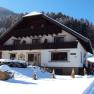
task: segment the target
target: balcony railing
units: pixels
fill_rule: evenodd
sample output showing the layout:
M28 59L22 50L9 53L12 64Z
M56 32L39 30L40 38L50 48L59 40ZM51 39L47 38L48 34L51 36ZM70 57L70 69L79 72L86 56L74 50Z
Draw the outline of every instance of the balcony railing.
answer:
M52 49L65 48L63 49L68 48L77 48L77 42L76 41L74 42L69 42L55 43L46 43L32 44L25 44L13 45L1 46L1 49L4 50L27 50L40 49Z

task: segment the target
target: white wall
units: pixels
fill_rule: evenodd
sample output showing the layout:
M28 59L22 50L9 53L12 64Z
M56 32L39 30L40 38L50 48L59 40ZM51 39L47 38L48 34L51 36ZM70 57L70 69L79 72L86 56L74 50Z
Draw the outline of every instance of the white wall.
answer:
M78 49L80 53L80 59L81 61L79 62L85 63L86 58L86 54L87 52L86 51L80 43L78 43Z
M76 37L75 37L67 32L63 30L62 29L62 33L57 34L60 35L64 36L64 40L67 41L73 41L77 40Z
M12 36L12 37L8 39L5 43L5 45L12 45L14 41L14 39L18 39L16 37Z
M21 38L21 43L24 41L26 41L27 44L29 44L33 41L31 41L31 37L25 37Z
M45 65L49 67L82 67L83 64L81 62L81 56L80 52L82 51L79 50L80 46L79 48L71 49L54 49L40 50L20 50L6 51L2 51L2 58L9 58L10 53L16 53L16 58L19 59L19 55L22 54L26 55L25 56L25 60L27 61L28 57L28 53L32 53L39 52L41 55L41 65L44 66ZM55 51L56 52L57 51L68 52L68 60L66 63L65 61L63 62L64 61L60 62L52 62L51 59L51 51ZM76 55L71 55L71 53L76 53Z
M67 50L68 54L68 61L56 62L51 62L51 58L50 60L51 55L51 51L54 51L56 50L50 50L50 51L48 50L42 51L41 54L42 52L41 64L44 65L51 67L82 67L82 63L80 63L80 56L79 51L76 50L78 49L60 49L57 51L65 51L66 52ZM72 53L76 53L76 55L69 55Z

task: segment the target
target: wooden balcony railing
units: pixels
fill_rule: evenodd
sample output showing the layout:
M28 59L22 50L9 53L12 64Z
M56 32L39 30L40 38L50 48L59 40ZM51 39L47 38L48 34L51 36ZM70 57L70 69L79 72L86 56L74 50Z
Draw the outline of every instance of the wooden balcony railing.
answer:
M25 44L13 45L9 45L1 46L0 48L3 50L27 50L40 49L52 49L65 48L63 49L68 48L77 48L77 42L76 41L74 42L69 42L55 43L46 43L32 44Z

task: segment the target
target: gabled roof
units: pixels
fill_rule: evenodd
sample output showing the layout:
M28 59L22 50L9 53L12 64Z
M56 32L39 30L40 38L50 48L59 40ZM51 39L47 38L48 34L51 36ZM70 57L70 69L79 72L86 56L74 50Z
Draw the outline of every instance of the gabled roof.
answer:
M25 17L32 16L41 15L42 13L34 11L24 16Z
M1 45L3 43L13 35L10 35L14 33L12 33L14 28L18 26L20 24L26 19L34 17L39 17L39 16L43 18L44 19L45 19L54 24L60 28L71 34L77 38L80 43L81 43L84 48L84 50L85 48L87 52L93 53L93 52L90 40L87 38L83 36L75 31L68 27L63 24L62 24L55 20L49 17L48 16L41 13L35 12L31 12L31 13L26 15L22 17L22 19L18 22L9 30L3 34L1 35L0 40ZM58 32L59 34L59 31Z

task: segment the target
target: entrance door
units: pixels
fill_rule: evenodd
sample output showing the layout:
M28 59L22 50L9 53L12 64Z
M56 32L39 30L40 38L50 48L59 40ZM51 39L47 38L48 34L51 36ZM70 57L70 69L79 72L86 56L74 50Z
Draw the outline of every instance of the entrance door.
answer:
M30 64L40 66L41 64L41 59L40 61L41 56L40 58L40 53L29 53L28 56L28 61L30 66Z

